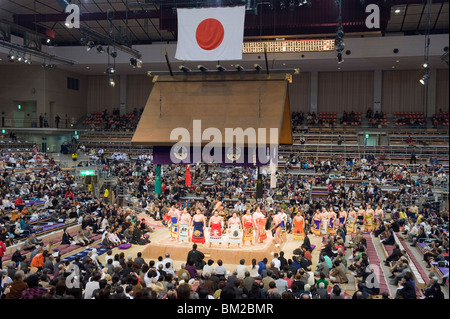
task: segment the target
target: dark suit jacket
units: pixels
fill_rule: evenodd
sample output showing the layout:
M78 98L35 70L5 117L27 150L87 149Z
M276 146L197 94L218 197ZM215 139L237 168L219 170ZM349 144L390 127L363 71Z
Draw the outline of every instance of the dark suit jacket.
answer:
M62 241L61 244L70 244L70 243L73 239L73 238L69 233L65 232L64 232L62 237Z
M388 238L386 238L383 242L384 245L394 245L395 243L395 241L394 234L391 232Z
M187 257L187 262L190 260L192 260L197 269L202 269L204 261L203 260L205 257L205 255L201 252L197 250L190 250Z
M394 249L390 256L388 256L387 260L391 261L395 261L399 259L402 255L402 253L400 249L398 248L394 248Z

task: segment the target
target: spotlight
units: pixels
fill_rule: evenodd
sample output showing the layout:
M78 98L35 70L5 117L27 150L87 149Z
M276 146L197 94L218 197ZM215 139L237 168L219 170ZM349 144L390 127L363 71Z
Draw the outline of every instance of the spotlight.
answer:
M117 52L116 51L112 51L110 54L112 58L116 58L117 56Z
M47 63L46 64L45 62L41 64L41 67L45 70L52 70L57 67L55 66L57 65Z
M341 39L343 38L345 34L342 27L339 27L336 34L336 39Z
M190 69L183 65L179 66L179 69L184 72L186 73L192 71Z
M132 68L141 68L142 66L142 60L135 58L131 57L133 58L130 58L130 65L134 67Z
M80 40L80 44L84 46L85 45L87 44L87 40L85 38L81 38Z
M104 53L104 50L102 46L100 45L98 45L97 48L97 52L100 53Z
M283 0L282 2L281 0L280 5L280 9L283 10L287 7L286 6Z
M114 67L110 66L109 66L106 71L106 73L111 75L115 74L115 70Z
M216 65L217 70L220 71L226 71L226 68L225 68L219 64L220 65Z
M268 6L269 10L273 10L274 9L273 0L271 0L268 4Z
M262 68L259 64L254 64L254 66L255 70L259 72L260 70L261 72Z
M426 61L425 61L422 66L424 69L428 68L429 67L429 63Z
M244 67L240 66L242 65L236 64L235 67L237 71L243 71L244 69Z
M426 85L427 84L429 79L429 75L428 74L424 74L423 76L419 81L422 85Z
M18 62L22 62L23 58L20 56L18 56L17 61Z
M294 0L290 0L289 5L289 10L292 11L295 9L295 4Z
M311 7L312 3L310 0L300 0L298 6L301 7L299 6L308 5L306 6Z
M335 43L335 48L337 52L341 52L343 51L345 47L345 43L341 40L336 40Z
M15 62L15 58L14 54L10 53L8 56L8 61L11 62Z
M201 65L198 65L197 68L203 72L206 72L208 70L205 66Z
M109 84L111 87L115 87L115 82L113 77L109 77Z
M342 56L342 53L338 53L337 56L338 64L340 64L344 62L344 60Z
M95 43L93 41L89 41L87 42L87 46L86 50L89 51L93 48L95 47Z

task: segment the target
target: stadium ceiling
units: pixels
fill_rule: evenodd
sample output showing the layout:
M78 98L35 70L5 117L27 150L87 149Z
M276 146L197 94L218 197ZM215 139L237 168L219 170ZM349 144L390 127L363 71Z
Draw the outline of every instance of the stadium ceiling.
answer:
M0 18L16 25L39 33L46 37L50 34L54 45L79 45L83 34L80 29L68 29L64 24L68 14L64 12L64 6L70 3L78 5L81 12L81 25L100 34L113 36L129 46L137 44L149 44L159 42L173 42L177 40L177 21L176 8L187 7L226 6L244 4L247 8L244 35L245 39L273 39L277 37L306 38L333 35L336 31L338 10L334 0L171 0L11 0L1 0ZM342 0L342 21L346 36L358 36L371 33L399 33L407 35L423 34L427 24L427 0ZM434 0L431 9L431 34L448 33L449 23L449 0ZM367 4L377 4L380 9L380 29L368 29L364 23L368 15L365 11Z

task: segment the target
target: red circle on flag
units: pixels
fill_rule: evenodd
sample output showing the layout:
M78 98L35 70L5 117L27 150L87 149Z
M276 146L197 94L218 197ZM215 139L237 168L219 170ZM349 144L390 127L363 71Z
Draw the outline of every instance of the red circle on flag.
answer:
M222 24L216 19L209 18L202 21L198 26L196 32L196 39L198 44L202 49L207 50L213 50L217 48L222 42L224 37L224 29Z

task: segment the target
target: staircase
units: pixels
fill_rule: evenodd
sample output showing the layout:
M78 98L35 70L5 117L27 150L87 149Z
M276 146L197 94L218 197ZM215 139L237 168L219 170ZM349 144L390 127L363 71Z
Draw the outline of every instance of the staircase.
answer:
M383 292L388 292L389 294L389 289L388 284L385 279L381 265L381 261L382 262L379 258L373 242L371 234L367 233L363 233L363 237L365 238L367 243L367 247L366 249L371 268L373 270L379 284L380 294ZM377 268L374 266L378 266L378 269L374 269Z

